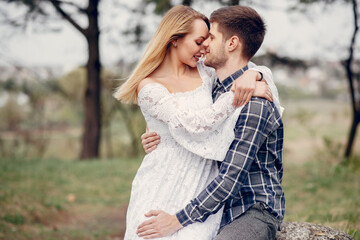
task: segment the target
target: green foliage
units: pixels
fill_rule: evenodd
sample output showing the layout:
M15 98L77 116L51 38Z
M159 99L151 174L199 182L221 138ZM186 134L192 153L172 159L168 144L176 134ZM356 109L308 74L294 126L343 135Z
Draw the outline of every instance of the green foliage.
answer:
M0 119L3 119L0 123L0 129L4 130L5 129L17 129L22 121L25 119L26 113L25 115L25 110L18 102L17 97L19 97L15 94L9 93L7 95L8 97L5 103L1 108L0 106Z
M65 93L68 100L73 102L73 104L82 104L82 103L86 88L86 69L83 67L79 67L68 73L66 75L59 79L59 85L62 91Z
M23 225L25 222L25 217L21 214L17 214L13 215L9 214L7 214L1 218L3 219L3 220L9 223L16 225Z
M82 124L84 111L83 106L83 97L86 85L86 72L83 67L79 67L59 78L39 79L24 79L11 78L0 82L0 86L5 88L1 92L8 96L4 105L0 106L0 116L2 120L0 125L0 156L8 158L26 158L59 157L66 159L77 157L80 150ZM102 121L102 130L101 156L109 158L116 156L136 156L144 152L139 144L140 136L145 130L145 123L138 106L123 105L113 98L112 94L118 83L117 79L124 78L119 74L103 68L101 77L102 83L101 101ZM18 99L26 99L20 103Z

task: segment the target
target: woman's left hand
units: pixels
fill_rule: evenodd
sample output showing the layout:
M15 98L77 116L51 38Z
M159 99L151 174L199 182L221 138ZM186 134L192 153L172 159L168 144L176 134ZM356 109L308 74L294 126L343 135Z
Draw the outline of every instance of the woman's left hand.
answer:
M233 91L235 95L234 96L233 104L236 108L237 107L247 104L250 100L254 93L256 86L256 81L261 78L261 74L259 72L251 70L248 70L243 73L243 75L238 78L234 81L232 86L231 91Z
M256 87L253 96L258 97L262 97L267 99L268 101L273 102L273 96L271 91L268 85L265 80L261 80L263 81L257 81L256 83Z

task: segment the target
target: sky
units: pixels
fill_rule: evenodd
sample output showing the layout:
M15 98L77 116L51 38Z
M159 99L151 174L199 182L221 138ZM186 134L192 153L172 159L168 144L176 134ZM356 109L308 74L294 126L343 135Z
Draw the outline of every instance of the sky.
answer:
M326 7L322 5L312 5L305 13L298 11L289 12L288 8L296 1L292 0L268 0L260 6L256 5L253 6L264 19L267 26L267 33L263 45L257 54L262 54L266 51L274 51L283 56L306 59L315 59L338 60L347 56L347 46L349 45L353 28L352 22L353 20L351 6L344 4L330 5ZM86 63L87 53L85 39L69 24L64 21L57 21L52 26L60 31L54 32L42 31L37 27L31 25L24 31L14 30L5 25L0 25L0 65L15 64L30 66L63 66L66 70ZM101 22L102 35L101 42L101 59L104 65L111 65L122 59L130 61L135 61L140 57L144 49L131 44L129 37L124 37L122 33L127 27L132 26L139 20L146 24L146 35L149 40L161 19L149 13L153 10L151 6L146 9L148 13L140 18L130 14L125 7L113 8L111 0L102 0L100 11L102 15ZM198 4L196 0L193 7L208 16L214 10L220 6L202 1ZM10 7L2 2L0 8L12 14L18 14L22 11L17 7ZM121 4L130 7L136 7L139 1L116 0ZM356 57L359 57L359 41L358 39Z

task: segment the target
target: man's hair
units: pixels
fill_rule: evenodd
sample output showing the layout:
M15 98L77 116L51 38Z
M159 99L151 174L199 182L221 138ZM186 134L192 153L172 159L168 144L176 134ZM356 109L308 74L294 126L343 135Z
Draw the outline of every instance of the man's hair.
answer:
M230 6L221 8L213 12L210 17L210 22L214 23L214 22L218 23L218 30L223 34L224 40L228 40L231 37L235 35L239 38L243 45L242 52L243 56L249 60L253 57L260 47L264 39L266 28L264 23L262 19L258 13L253 9L249 7L241 6Z

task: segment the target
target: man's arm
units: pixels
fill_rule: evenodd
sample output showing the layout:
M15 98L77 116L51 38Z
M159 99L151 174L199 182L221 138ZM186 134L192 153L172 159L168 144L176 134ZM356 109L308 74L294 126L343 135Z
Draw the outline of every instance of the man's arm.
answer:
M255 158L258 151L265 139L265 137L271 130L271 124L269 124L271 112L268 106L269 102L258 98L252 100L245 106L240 115L236 127L236 136L229 149L225 158L220 167L219 175L194 199L182 210L176 214L179 221L184 227L197 221L202 222L206 220L208 216L218 211L228 199L234 196L239 196L240 189L248 175L249 170Z
M222 206L226 200L239 194L239 190L245 178L259 148L264 140L264 135L267 130L268 121L270 112L264 105L265 100L257 99L249 102L244 108L241 113L236 126L236 138L231 145L223 162L222 162L219 175L194 199L182 210L175 215L165 214L156 216L140 225L137 232L148 238L152 234L159 234L159 230L167 234L159 236L166 236L171 234L179 229L179 223L184 227L196 221L202 222L206 220L209 215L217 212ZM175 216L178 222L174 221ZM162 224L160 223L172 223L170 224Z

